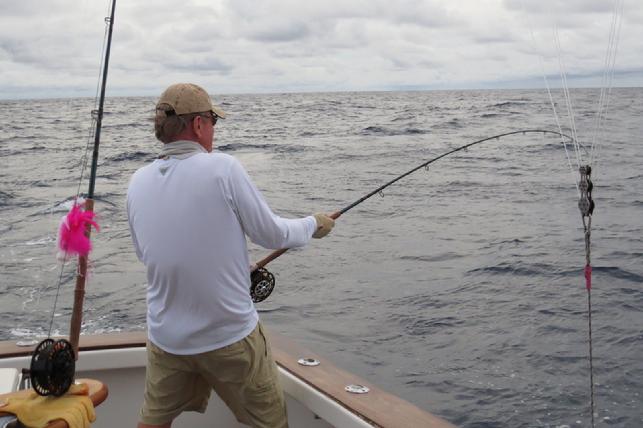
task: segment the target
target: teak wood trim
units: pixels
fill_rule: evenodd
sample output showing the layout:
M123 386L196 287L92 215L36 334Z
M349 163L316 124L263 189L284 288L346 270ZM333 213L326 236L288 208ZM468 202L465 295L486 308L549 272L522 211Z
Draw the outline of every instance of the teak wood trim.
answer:
M268 332L274 357L278 364L286 370L347 408L358 414L364 419L375 426L388 428L409 427L438 428L454 428L454 426L442 419L431 414L400 398L384 391L375 385L351 373L338 368L328 361L281 335L272 332ZM355 394L347 392L344 388L351 383L369 387L369 392L365 394ZM321 363L317 366L303 366L298 363L298 358L313 358Z
M136 347L145 347L147 338L145 331L136 331L134 332L117 333L94 335L81 335L79 345L80 351L88 351L106 349L116 349ZM0 358L4 358L19 357L31 355L36 345L25 347L17 346L13 341L4 341L0 343Z

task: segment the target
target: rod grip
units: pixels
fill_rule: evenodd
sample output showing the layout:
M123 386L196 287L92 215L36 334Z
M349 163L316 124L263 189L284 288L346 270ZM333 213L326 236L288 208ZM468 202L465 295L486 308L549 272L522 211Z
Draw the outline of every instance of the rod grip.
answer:
M79 256L78 261L78 270L76 278L76 283L74 293L74 302L70 326L70 342L74 351L74 354L76 361L78 358L79 339L82 322L82 316L88 265L88 256ZM85 200L85 211L89 211L93 212L94 206L94 200L89 198ZM87 224L86 236L89 238L91 234L91 225Z
M286 248L282 249L276 250L271 253L259 261L255 263L255 267L252 271L254 272L256 269L265 267L269 263L283 254L289 250ZM341 216L341 211L336 211L328 216L334 220Z

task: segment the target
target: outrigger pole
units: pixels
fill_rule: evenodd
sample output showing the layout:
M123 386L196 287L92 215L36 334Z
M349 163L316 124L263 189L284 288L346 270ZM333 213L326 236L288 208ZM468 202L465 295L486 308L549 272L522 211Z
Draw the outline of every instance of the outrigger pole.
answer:
M105 52L102 74L102 81L98 109L92 111L92 115L95 119L95 134L93 150L88 194L85 203L85 211L93 212L94 203L93 199L94 195L99 149L102 121L108 70L114 21L116 0L112 0L111 15L104 20L109 24L107 42ZM74 352L75 359L78 360L78 349L79 339L82 321L82 314L85 291L86 278L88 261L88 255L79 255L78 262L78 270L74 295L74 303L70 327L70 339ZM91 225L87 225L86 235L89 239L91 232Z
M568 139L571 143L575 139L558 131L534 129L507 132L482 139L466 144L444 153L423 163L400 175L367 194L338 211L331 214L330 217L336 219L345 213L376 194L380 194L386 188L407 176L422 168L427 168L432 163L452 154L482 143L488 141L516 134L536 133L551 134ZM264 268L266 265L289 250L287 249L280 249L271 253L266 257L255 263L255 267L251 273L251 286L250 293L254 302L260 302L266 299L271 293L274 288L275 282L274 276Z

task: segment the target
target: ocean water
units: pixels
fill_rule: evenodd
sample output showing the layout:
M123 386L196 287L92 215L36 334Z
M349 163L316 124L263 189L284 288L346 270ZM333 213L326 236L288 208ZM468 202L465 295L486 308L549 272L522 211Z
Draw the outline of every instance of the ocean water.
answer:
M257 306L265 323L346 369L462 427L578 427L590 425L589 396L587 295L582 271L586 259L575 178L559 139L530 133L491 141L445 158L395 184L342 216L330 236L288 253L268 265L278 281L272 297ZM230 115L215 128L216 148L239 158L275 212L285 217L336 211L412 167L461 145L491 135L523 129L558 129L546 92L529 90L229 95L215 96ZM67 334L72 301L75 265L60 266L55 254L56 229L78 188L94 100L61 99L0 102L0 340L46 336L53 315L53 332ZM614 89L602 129L597 139L591 257L594 270L592 297L597 426L643 427L643 224L643 89ZM132 250L125 212L125 193L131 173L155 157L160 147L152 135L153 98L111 98L107 99L95 196L101 231L95 235L82 331L89 333L145 329L145 275ZM582 144L591 145L599 96L598 90L572 90L575 121ZM569 122L561 92L553 94L564 132L569 132ZM252 259L259 260L270 252L252 245ZM53 310L60 277L60 298ZM86 191L86 173L80 191Z

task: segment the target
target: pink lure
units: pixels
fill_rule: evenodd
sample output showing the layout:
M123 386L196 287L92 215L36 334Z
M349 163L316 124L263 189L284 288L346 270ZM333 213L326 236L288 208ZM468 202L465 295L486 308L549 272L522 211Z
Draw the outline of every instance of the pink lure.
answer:
M68 214L62 220L59 230L59 236L58 243L59 249L67 255L76 254L85 256L91 251L92 247L90 239L86 235L87 225L90 224L99 230L99 226L93 219L95 215L92 211L84 211L78 204L74 203Z
M584 275L585 273L586 285L586 289L589 290L591 289L592 272L592 268L589 264L585 266Z

